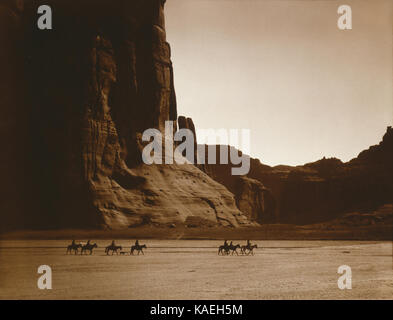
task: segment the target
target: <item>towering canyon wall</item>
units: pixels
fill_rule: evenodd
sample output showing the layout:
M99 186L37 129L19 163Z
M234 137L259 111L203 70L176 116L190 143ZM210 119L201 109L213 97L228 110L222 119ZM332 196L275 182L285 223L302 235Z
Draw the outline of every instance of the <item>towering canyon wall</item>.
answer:
M249 226L259 222L307 223L332 219L341 213L353 210L368 210L392 201L393 129L388 129L381 143L359 154L357 158L347 163L334 159L325 159L299 167L280 166L274 167L265 166L256 159L251 159L251 169L247 176L240 177L232 176L229 165L147 165L141 162L142 150L146 143L141 138L144 129L156 128L164 132L165 120L177 121L177 109L170 47L166 40L163 0L87 0L80 1L48 0L2 0L0 4L0 128L2 155L0 162L1 185L0 229L15 228L91 227L124 228L146 224L161 225L183 224L196 226ZM43 3L53 8L53 30L38 30L37 25L37 7ZM179 127L189 129L195 133L195 126L190 118L179 117Z
M22 18L23 8L23 3L15 0L5 0L0 2L0 113L0 144L1 148L0 167L0 176L2 181L0 185L0 219L0 229L5 227L5 225L14 227L18 225L22 227L29 225L24 219L24 213L28 208L26 194L29 194L29 188L25 184L26 178L29 174L26 169L28 165L28 147L27 140L29 131L28 122L28 114L26 109L25 98L23 94L26 90L23 47L24 48L23 22Z
M124 228L147 224L165 225L174 223L187 224L190 220L194 224L238 226L253 224L237 207L233 194L193 165L144 165L140 154L145 144L141 139L142 132L150 127L164 131L165 120L178 120L170 47L166 40L164 12L165 0L85 0L80 2L56 0L28 0L19 7L13 5L19 1L10 1L1 6L0 14L7 18L1 20L7 29L1 38L3 51L9 56L2 58L2 66L9 66L1 82L2 93L8 93L1 103L1 112L13 121L2 123L3 137L9 137L2 146L13 148L9 159L3 159L2 172L10 171L3 186L7 193L12 183L19 187L2 204L5 225L10 221L6 211L12 210L18 213L16 227L93 227ZM53 12L53 30L40 30L36 27L39 4L51 5ZM21 134L17 139L14 133ZM13 76L9 82L6 77Z

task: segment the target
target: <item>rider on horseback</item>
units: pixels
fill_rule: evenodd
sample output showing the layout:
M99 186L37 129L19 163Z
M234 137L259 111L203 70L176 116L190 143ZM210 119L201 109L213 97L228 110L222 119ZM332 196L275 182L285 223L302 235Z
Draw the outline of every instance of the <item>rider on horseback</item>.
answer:
M229 245L228 244L226 239L224 242L224 248L228 248Z
M250 240L247 240L247 247L250 248L251 247L251 243Z
M139 247L139 243L138 238L135 242L135 246L138 247Z

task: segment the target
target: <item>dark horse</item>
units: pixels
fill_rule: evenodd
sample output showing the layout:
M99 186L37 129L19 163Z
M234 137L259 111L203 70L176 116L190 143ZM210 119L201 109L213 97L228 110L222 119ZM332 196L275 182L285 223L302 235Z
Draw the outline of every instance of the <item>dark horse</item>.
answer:
M91 256L92 252L93 254L93 249L98 247L96 243L92 244L88 243L82 246L81 254L86 253L87 255L87 251L89 251Z
M131 248L130 254L132 254L133 255L135 250L139 251L138 252L138 256L141 252L144 256L143 248L147 248L148 247L144 244L145 245L133 245Z
M75 255L76 254L78 253L78 249L83 247L82 246L81 244L71 243L73 244L68 245L67 249L66 254L72 253L73 250Z
M241 251L242 253L247 255L251 254L254 255L253 249L257 248L257 244L253 244L255 245L244 245L241 247ZM248 249L248 253L247 251Z
M229 255L231 252L232 256L235 252L238 255L237 249L240 248L240 244L234 245L232 243L228 245L221 245L218 250L218 255Z
M218 250L218 255L228 255L229 253L229 244L228 246L222 245L221 245Z
M112 251L112 256L115 251L117 255L118 254L119 254L118 250L122 250L122 246L118 246L114 245L110 244L112 245L107 246L105 250L105 252L108 256L109 254L109 252Z
M233 255L235 252L237 256L238 254L237 249L241 247L240 246L239 244L235 245L231 244L229 246L228 255L230 250L231 251L233 252L231 254Z

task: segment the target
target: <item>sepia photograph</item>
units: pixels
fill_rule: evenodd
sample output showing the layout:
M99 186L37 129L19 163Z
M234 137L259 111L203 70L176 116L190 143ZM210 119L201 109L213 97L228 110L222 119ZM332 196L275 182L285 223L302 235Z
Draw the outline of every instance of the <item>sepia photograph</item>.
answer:
M152 319L167 315L176 318L204 315L245 315L248 302L274 300L393 300L393 0L0 0L0 135L1 139L0 178L0 300L148 300L143 318ZM194 301L191 308L172 301Z

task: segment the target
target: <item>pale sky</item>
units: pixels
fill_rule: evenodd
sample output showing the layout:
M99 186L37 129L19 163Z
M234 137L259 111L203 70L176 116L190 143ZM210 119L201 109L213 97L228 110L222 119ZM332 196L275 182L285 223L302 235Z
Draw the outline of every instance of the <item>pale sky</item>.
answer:
M268 165L288 164L299 165L325 157L336 157L346 161L357 156L359 152L380 141L388 125L392 125L393 114L392 43L393 0L320 0L168 0L166 4L166 18L167 40L171 45L174 68L175 86L178 102L178 114L193 118L196 128L205 129L251 129L251 156ZM337 28L338 15L337 10L342 3L352 7L353 29L342 31Z

